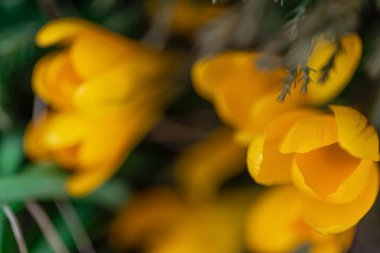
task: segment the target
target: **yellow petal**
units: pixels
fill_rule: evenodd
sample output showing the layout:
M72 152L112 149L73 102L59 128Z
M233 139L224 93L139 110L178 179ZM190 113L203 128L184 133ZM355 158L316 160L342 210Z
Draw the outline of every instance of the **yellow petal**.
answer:
M354 200L360 194L366 186L375 164L371 161L358 159L352 156L340 148L338 144L334 144L303 154L296 154L292 170L294 183L299 189L309 194L313 197L319 198L326 201L337 203L346 203Z
M49 117L47 113L43 113L43 114L33 121L30 122L27 127L24 134L24 142L23 144L25 152L29 158L36 160L45 160L49 158L49 153L47 148L44 144L42 140L44 135L46 131L46 126L48 121L48 117Z
M227 52L214 57L202 58L193 65L192 71L192 75L194 87L198 93L206 99L211 100L214 95L214 92L224 86L236 81L240 74L243 79L250 79L249 75L252 75L253 69L253 61L256 54L251 52ZM240 85L241 81L239 80L238 84ZM260 86L259 89L265 88ZM257 91L259 93L263 92Z
M192 210L190 209L183 218L178 221L169 235L161 239L149 252L156 253L175 253L179 252L184 253L211 253L209 252L221 253L242 252L244 247L242 240L243 227L245 223L246 214L248 205L252 200L255 192L249 189L243 189L236 191L228 192L227 196L221 196L215 201L210 201L204 204L198 204Z
M74 113L58 113L60 114L55 114L50 117L45 132L46 130L43 140L45 145L51 150L56 150L68 148L79 145L85 139L86 133L90 128L82 118L81 116Z
M259 97L256 99L251 107L249 114L250 116L250 128L251 132L257 133L261 131L267 127L270 122L271 122L286 112L288 112L300 106L300 100L293 96L288 98L283 102L279 102L277 98L278 96L278 90L275 90Z
M131 59L130 56L134 54L136 55L142 54L146 49L134 42L111 32L107 33L103 32L86 32L77 37L70 49L70 54L74 68L80 77L86 79L97 76L97 75L115 67L118 64L126 60L138 61L140 58L135 58Z
M227 179L240 173L245 169L244 163L245 157L245 148L236 144L233 139L233 132L226 128L219 128L213 132L200 142L193 144L187 149L182 154L174 166L174 170L177 180L191 199L207 199L211 197L215 197L220 187Z
M249 172L256 182L262 184L267 185L288 183L291 182L291 178L290 167L292 159L292 155L284 154L280 153L278 148L278 144L273 142L267 143L264 135L258 135L253 138L248 149L247 160L248 168Z
M35 65L33 70L32 79L32 87L34 92L46 102L50 102L51 101L50 96L50 92L47 86L46 85L46 77L48 69L51 63L55 58L57 54L55 53L51 53L41 58Z
M72 96L81 81L74 71L70 61L68 51L62 51L64 52L50 54L42 58L35 67L33 75L33 87L36 93L46 102L56 109L68 109L72 107Z
M82 32L89 29L94 29L95 26L88 22L82 19L78 18L60 18L62 19L57 19L50 22L40 29L35 38L37 45L41 47L46 47L62 42L69 42L77 36Z
M379 144L378 135L376 130L368 121L363 115L354 109L348 107L342 106L330 106L335 115L338 134L339 143L342 148L352 155L359 158L371 160L375 161L379 161Z
M154 111L149 113L142 108L133 114L133 117L127 118L122 114L107 115L103 117L96 118L92 118L89 123L92 129L87 130L87 134L88 138L83 142L79 151L79 166L85 168L92 168L100 166L105 163L114 163L118 166L153 126L159 118L159 113Z
M330 236L329 236L327 240L313 244L311 248L311 252L309 253L338 253L347 252L350 248L354 238L355 234L355 229L351 229L349 230L344 232L336 235Z
M283 153L294 153L292 152L303 153L308 152L312 150L332 144L338 141L335 119L331 116L310 116L299 120L294 125L289 131L285 137L280 150Z
M165 188L154 188L147 191L134 195L132 199L121 209L112 223L110 230L110 240L112 245L118 248L137 247L143 247L148 245L152 246L164 239L172 228L184 215L188 210L187 206L176 192Z
M372 167L372 170L369 183L362 193L353 201L345 204L337 204L315 199L315 198L304 196L303 201L303 216L306 223L315 230L323 234L333 234L342 232L352 227L359 222L362 217L367 213L372 206L377 196L379 185L379 175L378 168Z
M262 197L253 203L246 222L246 240L248 249L254 252L291 252L307 241L307 231L309 230L303 222L301 218L301 199L296 189L290 186L286 186L284 187L276 188L264 193Z
M320 112L309 109L300 109L285 114L272 121L267 127L265 134L257 134L253 136L248 150L247 163L250 174L259 184L268 184L266 185L287 183L291 181L291 175L290 171L292 158L292 155L280 153L279 149L284 137L288 131L299 119L312 115L317 114Z
M335 58L333 67L327 79L324 83L320 84L318 82L322 74L321 69L325 66L336 49L336 45L324 39L318 40L308 61L308 66L317 72L311 71L310 74L310 78L314 81L309 87L306 96L307 101L312 104L323 104L335 98L347 85L355 72L361 57L362 51L362 44L360 38L357 34L350 34L343 37L340 42L342 46L342 52Z
M149 96L148 93L153 93L157 90L161 90L168 86L160 83L162 79L167 79L163 77L165 71L161 70L166 66L164 62L158 61L145 62L144 67L140 64L133 63L129 62L124 62L101 74L82 83L76 90L74 98L74 103L77 109L84 112L93 111L101 111L105 107L123 106L133 100L138 99L137 97L145 97Z
M94 168L90 170L86 170L82 172L76 173L69 177L66 183L66 190L70 196L79 197L83 197L89 194L94 191L105 183L115 172L118 168L119 164L108 163L98 167Z
M254 95L254 86L250 86L240 87L240 90L233 86L228 85L215 92L215 108L220 118L230 125L236 128L241 129L250 129L250 109L254 100L253 93Z
M218 113L223 120L237 128L249 128L251 107L255 100L267 92L272 91L277 89L279 81L283 78L286 73L279 69L268 71L258 68L255 63L259 56L259 54L252 52L227 52L212 58L202 59L195 64L193 68L192 75L195 89L200 95L214 103ZM261 119L253 119L258 121Z

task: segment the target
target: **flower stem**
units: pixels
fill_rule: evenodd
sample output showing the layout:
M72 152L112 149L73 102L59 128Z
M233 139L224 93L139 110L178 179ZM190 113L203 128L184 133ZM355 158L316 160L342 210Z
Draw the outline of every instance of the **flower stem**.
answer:
M69 251L64 244L60 238L49 218L47 214L46 213L37 202L33 201L29 201L26 203L26 207L28 211L35 220L39 226L45 238L50 245L53 250L57 253L69 253Z
M3 210L10 223L11 227L12 230L15 237L18 247L20 253L28 253L28 252L23 234L22 235L22 231L18 221L15 215L12 210L11 210L7 204L3 204L2 207Z

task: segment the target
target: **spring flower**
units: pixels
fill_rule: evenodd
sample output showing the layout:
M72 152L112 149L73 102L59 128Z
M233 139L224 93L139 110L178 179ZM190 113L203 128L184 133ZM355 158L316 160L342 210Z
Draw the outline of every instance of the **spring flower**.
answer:
M43 57L35 66L32 83L35 93L54 109L59 110L80 110L87 113L97 113L117 110L129 102L130 98L144 92L152 86L159 86L167 82L173 57L160 53L127 38L106 30L84 20L76 18L66 18L50 22L39 31L36 36L36 43L41 47L56 45L64 47L60 51L51 53Z
M318 81L322 74L322 69L327 63L336 49L336 45L324 39L317 39L307 65L316 72L311 71L310 76L313 81L304 97L296 91L281 104L277 100L282 81L288 74L284 69L278 68L267 70L260 68L256 63L263 55L258 52L236 51L222 53L213 57L201 59L194 65L192 75L196 91L204 98L213 103L220 118L238 131L238 136L245 142L253 135L262 131L268 123L278 116L301 105L314 104L323 104L335 97L341 92L353 76L361 55L361 41L357 34L351 34L343 37L340 42L343 48L341 53L336 56L334 67L325 82L319 85Z
M253 138L249 148L247 161L249 170L253 178L259 183L267 185L293 183L302 194L303 200L303 217L306 223L314 229L324 234L339 233L352 227L366 214L373 204L377 194L379 185L377 160L379 160L379 144L377 132L374 127L369 124L366 118L357 111L351 108L342 106L331 106L334 115L308 110L299 110L291 112L280 117L269 124L264 133Z
M116 171L126 157L148 132L160 118L160 112L155 103L150 106L146 103L144 104L138 104L133 107L127 107L125 113L115 113L92 117L76 112L50 112L44 113L41 117L30 123L26 131L24 143L25 151L31 159L39 161L54 161L63 166L72 172L72 176L68 178L67 185L68 194L76 196L88 194L100 186L110 178Z
M208 199L216 196L221 185L229 178L242 172L245 168L245 157L246 149L234 142L232 131L226 128L219 128L211 133L204 139L192 145L183 152L173 168L176 175L177 181L187 195L191 199Z
M111 244L118 248L131 247L141 248L146 250L159 242L162 238L167 236L173 225L175 224L182 218L188 207L185 201L178 194L171 190L166 188L156 188L134 195L133 197L119 212L110 229L110 236Z
M354 229L351 229L341 234L333 235L322 235L314 231L303 222L302 215L302 198L298 191L292 186L283 186L266 191L258 200L254 201L248 215L246 226L246 242L249 249L253 252L280 253L295 252L299 249L309 247L308 253L339 253L346 252L351 245L354 234Z
M251 189L242 189L223 193L216 199L194 205L189 203L184 199L179 198L174 191L166 190L153 190L138 195L128 203L115 220L110 231L110 238L114 246L120 248L133 247L142 249L142 252L157 253L161 253L181 252L186 253L201 252L212 252L225 253L238 252L242 251L244 246L241 239L244 231L244 221L248 206L254 195Z
M169 79L173 57L150 49L138 43L106 30L86 21L74 17L52 21L42 28L36 36L36 41L39 46L45 47L58 44L64 48L59 51L51 53L44 57L36 64L33 75L33 90L48 105L48 109L30 123L25 135L25 150L30 159L54 161L73 172L67 183L68 193L75 196L88 194L98 188L112 176L125 158L150 130L160 118L171 94L169 87Z

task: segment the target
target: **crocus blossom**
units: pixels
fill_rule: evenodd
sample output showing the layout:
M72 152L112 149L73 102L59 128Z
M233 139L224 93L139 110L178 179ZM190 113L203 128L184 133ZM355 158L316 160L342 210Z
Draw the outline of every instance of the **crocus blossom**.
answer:
M117 248L137 248L145 252L153 253L196 252L214 252L223 253L238 252L244 249L242 238L244 231L244 223L249 204L255 196L254 192L250 189L243 189L227 191L215 198L195 205L180 197L175 191L167 189L152 189L137 196L132 200L122 209L112 225L110 231L110 239L113 245Z
M379 144L377 132L374 127L370 125L365 117L357 111L351 108L342 106L331 106L334 115L308 110L298 110L286 114L269 124L264 133L253 138L249 148L247 161L249 170L252 176L257 182L268 185L292 183L302 194L303 202L303 217L306 223L314 229L325 234L338 233L348 229L353 226L366 214L373 204L377 195L379 184L377 160L379 160Z
M306 94L302 96L300 91L293 91L291 97L287 97L283 103L278 103L279 89L288 74L285 69L278 67L270 69L265 69L259 66L258 61L263 57L263 53L246 51L230 51L215 56L202 58L195 63L192 74L195 90L204 98L213 103L219 116L223 121L237 130L239 141L248 142L251 136L262 131L268 123L283 113L304 105L318 105L328 102L339 94L346 86L352 77L360 60L362 49L360 38L355 34L350 34L343 37L340 42L342 48L335 58L335 64L327 79L320 83L319 82L323 72L323 68L328 62L336 50L336 44L322 38L316 39L312 52L308 60L307 66L311 69L310 73L311 83Z
M177 160L174 166L174 172L179 185L190 199L197 200L212 198L216 196L221 185L230 178L242 172L245 168L245 160L246 148L234 142L233 137L233 132L224 126L212 132L202 140L191 145L183 152Z
M354 228L337 235L322 235L314 231L308 226L304 222L302 218L302 198L298 191L292 186L282 186L264 192L261 197L252 203L247 220L246 227L246 235L245 235L247 246L252 252L280 253L291 252L295 252L299 249L308 248L307 252L312 253L339 253L346 252L351 245L354 234Z
M25 135L25 149L28 156L33 159L54 161L73 172L67 183L67 189L70 195L85 195L93 191L104 183L115 173L122 162L132 150L153 127L162 114L170 96L169 83L173 55L159 52L81 19L71 18L54 20L45 26L36 34L36 41L39 46L44 47L59 45L62 49L46 55L36 63L33 75L33 90L49 107L30 123Z

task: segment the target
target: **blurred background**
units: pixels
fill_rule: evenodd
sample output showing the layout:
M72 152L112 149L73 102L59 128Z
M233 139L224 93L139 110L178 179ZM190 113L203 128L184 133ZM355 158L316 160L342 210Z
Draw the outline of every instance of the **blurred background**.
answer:
M364 52L358 68L349 86L334 102L353 105L367 115L376 128L380 129L380 0L220 0L216 1L200 0L0 0L0 198L3 210L0 214L0 253L21 252L15 232L21 231L29 252L36 253L61 252L194 252L237 253L250 252L244 242L242 212L266 189L254 183L246 168L243 147L235 147L219 152L218 146L232 146L232 130L227 127L219 129L223 124L218 118L212 105L197 94L192 86L191 65L202 56L215 54L227 50L261 50L278 55L280 59L270 59L262 65L274 66L280 61L291 70L304 60L305 51L310 50L309 41L315 34L326 32L337 38L348 32L356 31L362 39ZM110 180L87 196L70 197L65 188L65 183L70 172L53 162L30 160L25 154L23 146L24 132L28 123L34 119L44 104L32 91L32 74L35 64L42 56L54 51L57 47L40 48L36 46L35 35L40 28L49 22L63 17L79 17L162 52L171 51L176 53L179 60L170 73L173 94L168 100L165 111L150 132L134 147ZM377 204L359 225L350 252L380 252L380 210ZM201 173L201 168L213 166L234 167L226 172L219 170ZM310 245L301 242L291 253L310 252ZM19 225L18 229L11 226L9 212L16 217ZM204 166L201 162L216 153L216 158ZM238 227L231 218L241 219ZM179 220L181 225L168 232ZM196 168L192 174L186 166Z

